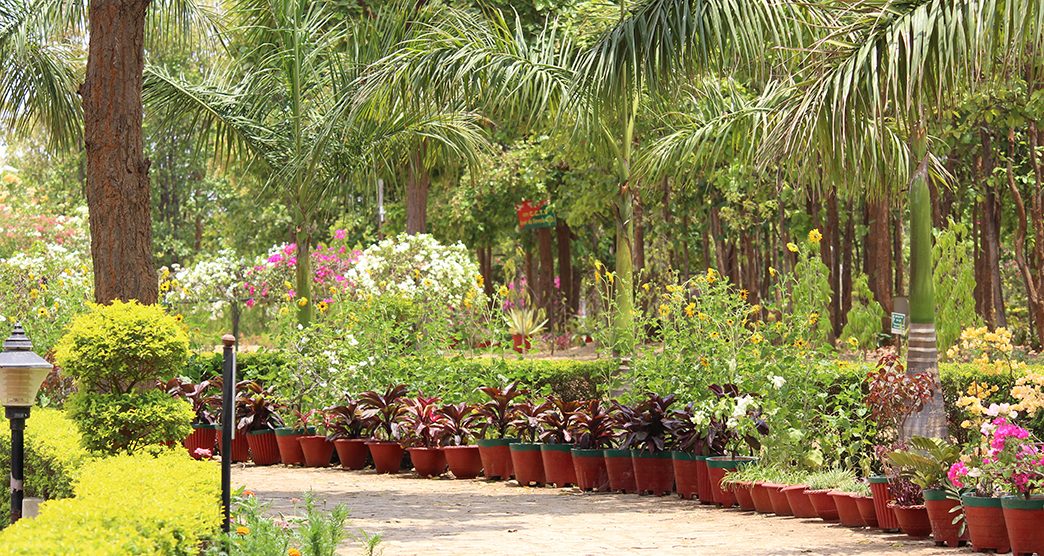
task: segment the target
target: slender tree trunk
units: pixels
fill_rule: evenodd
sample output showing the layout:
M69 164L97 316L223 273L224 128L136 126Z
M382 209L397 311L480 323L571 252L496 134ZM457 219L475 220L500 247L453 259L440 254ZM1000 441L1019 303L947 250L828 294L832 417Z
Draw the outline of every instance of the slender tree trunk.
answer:
M426 233L427 213L427 203L430 184L430 175L424 163L424 147L422 146L413 152L407 166L406 205L407 218L406 225L406 232L411 235Z
M840 336L843 318L842 307L841 268L840 246L841 234L838 210L838 203L835 189L831 189L826 199L827 216L826 231L821 246L821 250L828 268L828 274L831 288L830 311L830 317L832 326L830 339L833 340Z
M864 271L867 275L869 287L877 301L887 313L891 312L893 307L892 244L891 223L889 203L886 199L868 199L866 203L866 221L867 233L864 239L864 250L865 258Z
M312 299L312 286L313 280L310 255L311 234L308 230L300 227L295 233L296 251L296 259L295 284L298 306L297 312L298 322L305 326L311 324L314 314L314 299Z
M550 228L542 227L536 230L538 258L538 270L536 286L538 306L546 310L549 325L553 327L557 321L552 309L552 286L554 270L552 238Z
M91 252L94 269L95 301L105 304L115 299L126 300L135 299L145 304L156 303L158 296L158 277L153 263L149 163L143 153L142 128L142 89L144 58L144 29L148 0L90 0L89 5L89 48L85 81L80 89L85 114L86 188L91 236Z
M486 296L491 296L493 293L492 258L492 247L487 245L476 248L480 269L480 273L483 278L483 290Z
M634 245L633 262L635 274L640 277L645 267L645 240L644 217L644 209L640 194L634 193L634 206L633 210L634 220Z
M564 298L562 305L564 310L564 316L576 315L578 299L574 299L572 286L574 279L571 258L571 231L567 223L563 219L558 219L556 225L556 232L559 278L559 291Z
M847 316L851 308L852 301L853 267L853 256L855 217L853 202L849 200L846 207L847 218L842 246L841 301L841 313L840 326L843 328L847 321ZM839 335L842 328L838 328Z
M917 166L911 176L909 199L911 223L910 228L910 325L907 361L907 372L911 374L929 373L938 381L938 362L937 343L934 319L935 308L932 269L932 216L931 197L927 180L927 140L926 140L923 116L911 136L912 150ZM921 410L911 416L906 423L903 437L922 436L937 438L947 438L946 415L941 384L937 385L931 398Z
M1008 184L1016 207L1017 225L1014 241L1016 263L1022 276L1027 295L1027 303L1034 327L1038 344L1044 345L1044 281L1035 276L1040 271L1038 261L1044 260L1044 201L1041 197L1044 190L1041 165L1036 151L1038 142L1036 124L1031 119L1028 132L1030 139L1030 157L1034 170L1034 185L1030 187L1030 214L1032 215L1034 235L1034 251L1027 255L1026 250L1029 227L1028 223L1026 201L1020 188L1016 185L1012 163L1015 153L1015 129L1009 129L1009 155L1007 159L1007 172Z

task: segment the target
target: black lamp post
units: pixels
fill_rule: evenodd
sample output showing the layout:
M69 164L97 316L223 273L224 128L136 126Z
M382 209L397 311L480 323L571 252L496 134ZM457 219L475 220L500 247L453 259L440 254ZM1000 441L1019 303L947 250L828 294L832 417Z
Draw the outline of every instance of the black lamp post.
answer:
M29 415L38 390L54 366L32 351L32 344L20 324L15 324L12 334L3 344L3 350L0 354L0 402L5 408L5 416L10 421L11 435L11 473L10 477L11 501L11 523L21 518L24 493L23 483L24 477L24 436L25 422Z

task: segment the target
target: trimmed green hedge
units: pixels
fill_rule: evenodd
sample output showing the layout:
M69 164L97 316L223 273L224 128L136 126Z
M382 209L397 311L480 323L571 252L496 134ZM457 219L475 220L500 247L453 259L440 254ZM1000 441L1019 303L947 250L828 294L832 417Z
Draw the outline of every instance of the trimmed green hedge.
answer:
M84 466L74 488L75 498L44 502L37 518L24 519L0 533L0 555L38 554L43 555L85 554L98 555L199 555L203 541L218 534L221 522L219 467L213 462L192 460L183 450L171 450L157 457L147 455L121 456L92 461Z
M73 482L82 466L91 459L88 452L83 448L78 428L63 412L53 409L34 408L27 422L25 448L25 487L26 496L50 499L66 498L73 495ZM10 470L10 426L0 413L0 469ZM10 493L5 485L0 491L0 529L8 525L10 518Z

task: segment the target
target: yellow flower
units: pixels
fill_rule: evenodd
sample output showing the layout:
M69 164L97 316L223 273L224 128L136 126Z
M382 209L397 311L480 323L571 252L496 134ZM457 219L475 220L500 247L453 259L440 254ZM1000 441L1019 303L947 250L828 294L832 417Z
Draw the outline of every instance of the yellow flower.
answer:
M659 314L663 317L667 317L670 313L670 308L669 306L665 304L661 304L658 309L659 310Z
M509 290L505 285L501 285L499 289L498 290L498 294L502 297L507 297L509 294Z
M37 299L39 295L39 291L35 288L30 290L30 296L33 300Z
M288 551L287 556L302 556L302 555L301 551L296 548L290 548Z
M43 317L47 317L48 315L48 309L45 307L40 307L37 312L38 316Z
M771 277L775 277L777 274L777 272L775 268L770 266L768 269L769 272Z
M786 246L789 251L793 253L797 253L799 249L797 245L792 242L787 242Z
M808 321L809 325L815 326L818 322L819 318L819 316L818 312L814 312L809 314Z
M245 535L249 534L250 530L248 527L241 525L236 527L236 533L240 535Z
M750 307L749 313L754 314L758 313L762 310L760 304L755 304Z
M606 274L606 278L609 283L609 284L613 284L615 279L615 273L611 272L607 272Z
M293 289L293 285L288 281L284 281L284 288L288 290L289 290Z
M716 271L712 268L708 268L706 274L706 279L708 283L714 283L717 277L717 275Z
M762 335L760 333L756 332L751 336L750 340L752 344L757 344L761 343L764 339Z
M970 429L973 425L973 423L969 420L963 420L960 426L965 429Z
M854 337L849 337L847 341L850 347L854 349L858 348L859 344L858 340Z
M330 286L329 289L330 294L333 295L337 295L338 291L336 287L334 286Z
M705 313L703 312L699 312L698 314L698 318L702 321L704 321L708 320L709 316Z
M706 357L701 357L700 362L701 365L705 367L709 366L710 364Z
M747 300L749 296L749 291L746 289L741 289L739 292L740 299Z
M689 304L685 306L684 311L686 315L687 316L691 318L695 313L695 304L691 302Z
M481 288L484 284L484 278L481 274L477 274L476 277L476 285Z
M284 306L280 308L279 313L281 315L287 315L289 312L288 308Z
M709 336L710 336L711 339L718 339L719 337L719 333L716 331L712 331Z
M597 269L594 274L594 278L596 282L600 282L601 280L601 274Z
M818 243L822 240L823 236L818 229L811 229L808 234L808 240L813 243Z
M300 297L297 301L298 306L303 307L305 307L308 303L308 298L306 297Z
M182 314L178 314L174 316L174 317L176 321L181 322L183 321L184 317Z
M170 287L170 283L168 282L163 282L160 286L160 291L164 292L169 291Z
M320 302L316 304L316 306L320 313L321 313L325 312L328 308L328 304L326 302L320 301Z
M726 323L728 326L732 326L734 324L734 320L732 319L728 319L727 318Z
M642 288L645 292L649 292L650 290L650 284L648 283L644 283L643 285L642 283Z

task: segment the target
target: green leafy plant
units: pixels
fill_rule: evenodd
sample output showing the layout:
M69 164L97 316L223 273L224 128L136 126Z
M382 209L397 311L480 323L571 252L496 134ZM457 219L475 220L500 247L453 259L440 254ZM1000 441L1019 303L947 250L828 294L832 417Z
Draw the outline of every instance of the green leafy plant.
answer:
M482 434L487 436L492 432L496 438L505 438L512 428L519 403L514 401L518 397L528 394L528 390L520 389L518 381L509 383L501 387L481 387L477 390L487 395L490 399L480 406L478 411L485 420Z
M190 424L195 416L190 404L182 400L172 398L163 391L152 390L141 393L115 393L103 394L91 392L80 392L68 403L68 414L81 430L84 445L89 451L108 454L133 453L147 446L181 442L192 430Z
M363 419L371 419L375 423L374 430L374 437L386 440L398 440L401 436L401 427L404 410L404 398L407 393L407 387L401 384L399 385L391 386L382 392L376 391L368 391L359 395L360 406L363 411Z
M947 484L947 474L951 467L959 458L961 454L960 447L950 443L946 440L914 436L907 441L910 449L893 451L886 456L898 471L901 477L907 478L922 489L944 489Z
M298 555L305 556L334 556L340 543L347 537L346 526L349 514L347 506L340 504L329 510L317 501L314 493L308 491L303 500L303 515L284 514L276 518L272 517L269 506L261 502L254 496L238 496L234 502L235 520L229 533L218 538L204 554L208 556ZM371 554L381 539L364 535L367 553ZM301 507L295 507L294 511L300 511Z
M91 305L88 312L73 319L66 333L59 341L55 349L55 361L86 390L107 393L127 393L173 376L181 370L189 355L189 340L182 324L175 318L166 314L160 306L144 306L136 301L124 302L116 300L109 305Z
M532 307L514 307L506 311L505 320L510 334L528 337L534 336L542 332L547 323L547 319L544 317L543 310L539 310Z

